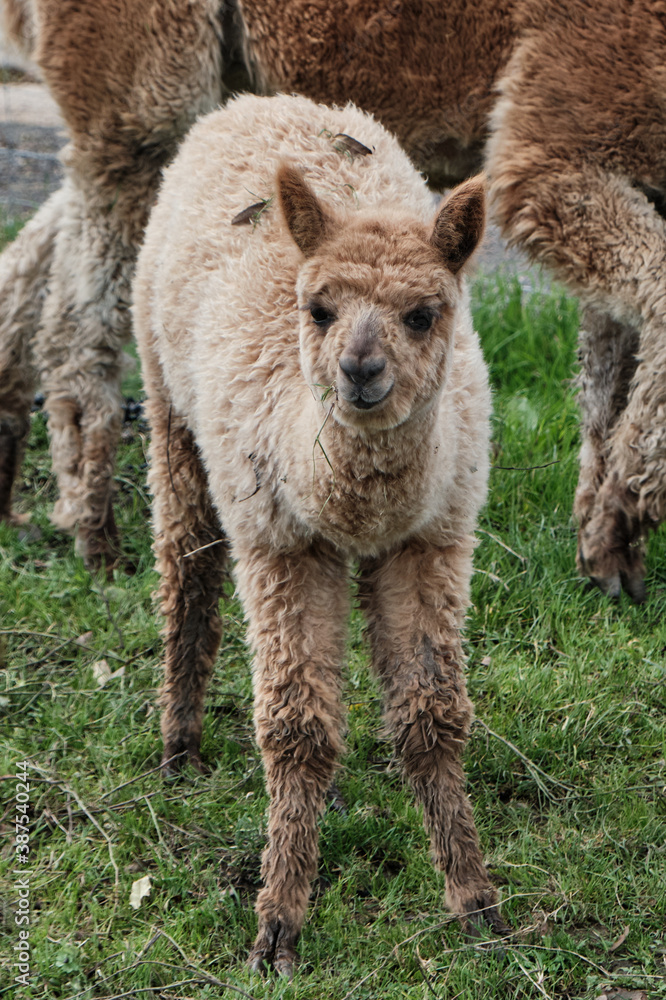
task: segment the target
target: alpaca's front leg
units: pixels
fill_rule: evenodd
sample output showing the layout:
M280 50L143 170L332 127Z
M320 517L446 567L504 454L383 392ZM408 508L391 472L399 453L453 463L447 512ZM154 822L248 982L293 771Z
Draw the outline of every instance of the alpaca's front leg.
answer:
M312 878L316 875L318 855L318 822L342 744L341 665L344 654L348 608L348 567L324 547L286 554L254 549L241 553L236 572L248 620L248 633L254 652L255 720L257 739L261 748L270 803L268 838L262 869L264 885L255 904L259 918L258 935L249 957L249 965L256 970L269 963L281 974L291 976L296 957L295 946L305 916Z
M382 560L367 561L362 568L362 602L368 618L374 662L384 684L386 720L419 803L423 806L425 827L430 835L435 865L446 873L446 902L451 910L460 915L466 927L484 922L499 932L504 928L496 906L497 896L484 866L471 806L465 793L462 755L474 709L466 693L460 632L468 599L472 546L471 538L445 548L433 548L415 543Z

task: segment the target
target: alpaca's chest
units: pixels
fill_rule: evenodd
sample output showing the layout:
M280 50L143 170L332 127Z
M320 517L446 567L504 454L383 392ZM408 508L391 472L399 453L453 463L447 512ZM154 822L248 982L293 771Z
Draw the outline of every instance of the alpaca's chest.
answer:
M324 538L353 557L377 554L422 528L432 516L435 491L429 475L410 466L394 469L365 471L352 468L340 468L321 460L313 464L315 474L309 481L295 480L288 501L289 508L298 512L298 519L312 536ZM288 480L283 484L285 489L290 485Z

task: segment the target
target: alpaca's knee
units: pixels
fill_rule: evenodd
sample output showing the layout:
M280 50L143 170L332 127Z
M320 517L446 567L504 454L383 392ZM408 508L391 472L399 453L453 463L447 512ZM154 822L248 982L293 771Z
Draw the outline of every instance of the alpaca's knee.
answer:
M426 780L433 771L438 769L442 760L458 761L468 737L473 716L473 706L467 694L464 677L453 650L435 648L427 638L422 644L420 656L411 667L404 667L389 686L386 719L408 775L416 783Z
M267 786L272 799L288 801L292 792L310 797L313 803L322 800L331 783L337 759L342 748L339 713L334 718L323 710L321 718L312 718L307 722L289 717L257 721L257 741L262 752Z

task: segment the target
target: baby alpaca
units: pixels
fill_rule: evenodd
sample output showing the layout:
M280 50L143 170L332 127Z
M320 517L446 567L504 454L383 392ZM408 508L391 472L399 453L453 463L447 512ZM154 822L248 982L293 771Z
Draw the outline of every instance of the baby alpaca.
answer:
M257 905L259 932L248 962L290 975L318 856L318 821L343 743L342 681L351 563L357 560L374 664L383 683L387 724L424 814L436 865L446 873L446 903L468 923L502 928L465 791L461 756L473 715L465 684L461 630L468 601L476 516L487 489L490 400L485 367L472 326L463 273L484 226L484 185L477 177L454 191L431 223L431 195L392 135L353 106L334 110L302 98L244 96L195 125L166 176L140 255L134 291L134 317L148 395L155 539L166 640L162 727L165 772L176 768L186 756L199 769L203 697L220 638L219 601L227 560L232 557L254 657L255 722L270 798L268 838Z

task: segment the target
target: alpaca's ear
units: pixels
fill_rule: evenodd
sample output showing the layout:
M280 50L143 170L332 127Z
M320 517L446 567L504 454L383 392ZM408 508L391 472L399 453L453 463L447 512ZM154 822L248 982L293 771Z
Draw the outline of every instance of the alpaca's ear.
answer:
M298 170L291 166L281 165L277 175L277 185L282 212L292 237L299 248L307 258L312 256L324 240L330 235L332 227L332 219L325 211L314 193Z
M448 269L454 274L459 271L476 248L482 237L485 225L485 179L483 175L478 175L457 187L445 200L435 221L430 241L440 252Z

